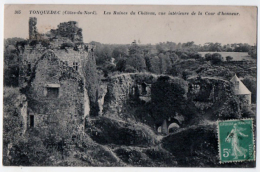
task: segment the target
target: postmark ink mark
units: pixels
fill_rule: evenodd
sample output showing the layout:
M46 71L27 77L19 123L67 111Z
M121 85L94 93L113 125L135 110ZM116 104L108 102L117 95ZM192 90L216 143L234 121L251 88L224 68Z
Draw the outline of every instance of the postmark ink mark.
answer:
M253 120L251 119L244 119L240 120L232 120L218 121L218 133L219 153L220 163L236 162L247 161L254 161L255 159L255 151L253 127Z

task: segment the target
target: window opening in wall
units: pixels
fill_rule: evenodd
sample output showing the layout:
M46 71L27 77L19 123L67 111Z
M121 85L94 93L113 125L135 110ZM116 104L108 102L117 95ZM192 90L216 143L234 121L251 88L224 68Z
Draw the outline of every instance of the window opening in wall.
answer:
M77 72L78 70L78 62L73 62L73 67Z
M47 87L47 97L50 98L58 98L59 96L59 88L51 87Z
M30 115L30 127L34 127L34 115Z
M142 85L142 95L146 95L147 94L146 85L145 83L142 83L141 87Z

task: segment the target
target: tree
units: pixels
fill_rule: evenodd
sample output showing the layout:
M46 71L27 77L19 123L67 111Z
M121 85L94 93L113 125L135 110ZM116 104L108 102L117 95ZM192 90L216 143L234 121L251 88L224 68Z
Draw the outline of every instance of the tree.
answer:
M97 65L103 65L107 63L110 63L111 62L112 54L112 48L108 45L103 45L97 50L99 51L95 52L96 58L97 56L96 61Z
M240 44L236 44L236 46L234 50L234 52L248 52L250 49L250 45L245 43L246 44L238 43Z
M126 46L122 45L119 46L114 48L112 52L112 57L115 58L116 61L120 60L122 58L126 57L128 53L128 50Z
M206 54L205 55L205 60L207 61L211 61L212 57L212 54L208 53Z
M161 53L158 55L159 59L159 64L160 70L160 74L164 74L169 72L171 69L172 63L170 58L168 57L170 56L165 55L162 53Z
M192 59L200 60L204 58L200 55L202 54L196 53L191 53L190 56Z
M183 46L181 47L191 47L195 44L194 43L192 40L191 42L183 43Z
M21 38L13 37L15 38L10 38L4 39L4 46L7 47L9 45L14 45L14 46L19 42L23 42L24 40L27 44L27 41L25 39Z
M211 61L212 64L217 64L223 61L223 56L222 58L221 54L217 53L213 53L215 54L212 54Z
M256 78L249 76L248 76L244 78L242 82L243 82L246 87L251 91L251 97L252 103L256 103L257 89L257 83Z
M120 71L121 72L125 71L126 67L126 60L124 59L119 59L117 63L116 64L116 70Z
M216 64L222 62L223 60L223 56L222 58L221 54L217 53L212 54L208 53L206 54L205 55L205 60L207 61L211 61L212 64Z
M137 45L135 41L134 41L129 48L129 58L126 59L126 64L133 67L137 70L141 72L142 71L146 70L146 64L143 54L141 47Z
M109 73L111 73L115 71L116 71L116 66L115 65L110 63L111 64L108 64L104 65L103 70L102 68L105 77L107 77Z
M141 47L143 52L144 56L149 55L150 55L152 48L151 44L147 44L149 45L145 45Z
M142 51L140 45L139 47L135 41L133 42L132 42L131 46L129 48L129 56L137 55L138 56L142 55Z
M160 44L156 44L156 48L158 53L164 53L169 50L165 43L158 43Z
M15 48L14 50L9 51L5 51L4 56L4 85L7 86L12 86L16 87L18 86L19 70L19 58L18 53Z
M187 98L188 85L187 82L182 79L178 78L171 78L167 76L162 76L157 79L157 81L152 85L151 90L151 113L156 122L159 123L163 121L161 120L167 119L173 115L174 115L174 112L178 112L180 114L184 115L185 117L186 122L193 118L192 115L196 115L197 113L195 108Z
M172 52L171 51L169 56L172 62L172 64L179 59L179 57L176 53Z
M143 56L133 55L130 56L130 57L126 59L126 65L128 65L134 67L137 71L141 72L145 70L146 70L146 64L145 60Z
M156 74L160 74L161 70L160 72L160 60L158 56L150 55L152 56L148 57L146 56L145 58L147 67L149 72L156 73Z
M226 56L226 61L230 61L234 58L233 57L229 56Z
M3 111L3 159L4 164L7 163L7 153L8 145L15 145L21 138L21 134L23 130L22 126L23 122L23 118L21 114L20 113L20 102L22 102L20 94L18 88L9 87L5 87L3 97L3 104L4 102Z
M129 73L133 73L137 71L136 70L134 67L127 65L126 64L125 72Z
M21 38L10 38L5 40L4 53L4 85L7 86L11 86L16 87L18 86L19 70L19 63L20 65L19 58L19 51L24 51L24 46L28 44L27 40L25 40Z
M221 52L222 50L221 44L219 43L215 43L210 45L212 46L209 48L209 51L215 52L218 51L216 52Z

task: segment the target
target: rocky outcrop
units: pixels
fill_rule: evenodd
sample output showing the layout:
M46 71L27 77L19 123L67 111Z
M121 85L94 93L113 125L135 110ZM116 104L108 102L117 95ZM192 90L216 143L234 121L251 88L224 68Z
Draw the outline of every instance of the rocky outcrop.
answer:
M107 83L104 83L100 85L99 95L98 99L99 111L99 115L102 115L103 113L103 108L105 96L107 92Z
M159 76L160 75L156 75L147 73L130 73L126 74L122 74L115 76L111 77L107 85L107 92L104 99L103 112L103 116L118 118L118 117L122 119L126 120L129 118L135 119L135 117L131 116L131 113L129 113L128 109L126 109L128 105L137 101L142 101L141 99L145 97L149 99L149 85L150 85L155 82Z
M183 115L184 111L188 105L186 96L187 90L187 82L182 79L174 77L162 75L158 75L147 73L131 73L127 74L121 74L110 78L107 84L107 92L105 96L102 115L110 118L119 119L124 121L133 122L140 122L150 126L153 130L157 132L158 127L163 124L161 123L166 120L170 122L168 122L165 130L167 130L168 125L175 121L181 122L175 119L176 115ZM190 112L187 116L192 115L197 113L193 112L192 108L189 108Z
M95 141L100 144L113 144L117 145L136 146L152 146L159 143L158 142L157 137L153 131L147 126L140 123L135 123L127 122L120 120L113 119L105 117L98 117L94 118L87 118L86 123L86 133Z

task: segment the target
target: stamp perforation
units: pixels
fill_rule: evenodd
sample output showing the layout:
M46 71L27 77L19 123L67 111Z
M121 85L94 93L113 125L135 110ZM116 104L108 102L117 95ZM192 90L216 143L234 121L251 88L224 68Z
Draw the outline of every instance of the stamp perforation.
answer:
M221 164L239 162L251 161L255 161L255 139L254 130L255 132L254 127L254 119L252 118L244 118L240 119L235 119L219 120L218 119L217 124L218 140L218 147L219 163ZM220 148L221 150L220 141L220 131L219 131L220 129L219 124L220 122L235 121L242 121L245 120L251 120L252 122L251 126L252 130L253 147L253 159L238 160L234 160L224 161L222 163L221 158L221 152Z

